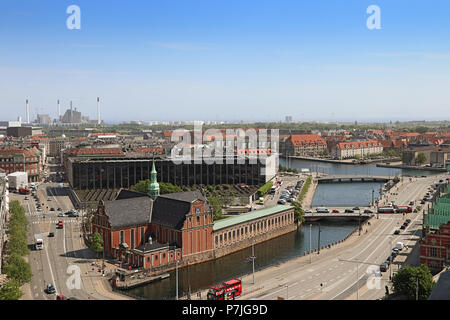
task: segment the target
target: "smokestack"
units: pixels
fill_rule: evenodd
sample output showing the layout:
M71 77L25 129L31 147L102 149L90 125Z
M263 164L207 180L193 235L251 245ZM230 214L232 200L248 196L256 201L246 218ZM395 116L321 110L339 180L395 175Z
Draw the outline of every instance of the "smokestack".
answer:
M60 106L60 102L61 101L57 100L57 106L58 120L59 122L61 119Z
M101 124L101 120L100 109L99 97L97 97L97 109L98 117L97 124L99 125Z
M27 124L31 123L30 122L29 111L29 103L27 98L26 103L26 110Z

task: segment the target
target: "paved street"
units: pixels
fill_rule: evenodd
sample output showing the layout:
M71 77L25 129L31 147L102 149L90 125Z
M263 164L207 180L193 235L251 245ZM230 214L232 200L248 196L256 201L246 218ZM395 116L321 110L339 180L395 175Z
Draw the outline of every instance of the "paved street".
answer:
M389 284L389 274L397 270L399 263L404 262L420 235L422 212L405 215L413 221L400 235L394 235L393 231L401 226L404 219L402 214L380 214L380 218L373 217L370 221L372 226L365 226L364 229L368 229L368 233L359 236L357 231L344 242L335 246L330 249L322 250L320 255L313 253L311 265L309 261L311 257L305 256L255 273L255 284L252 283L252 275L243 278L244 289L243 296L239 299L276 299L280 297L291 300L316 299L376 299L384 297L384 286ZM389 201L393 200L400 204L407 203L412 200L420 200L427 191L428 187L440 178L436 177L420 178L416 179L412 182L406 180L394 191L399 195L389 195ZM377 270L378 266L390 255L391 250L398 240L411 247L407 250L403 250L397 257L393 265L379 277ZM368 278L372 279L372 287L378 287L369 290L367 284Z
M42 203L43 213L37 212L33 196L28 196L30 200L24 200L25 196L17 194L11 194L11 200L20 200L25 209L29 224L28 241L30 245L30 254L28 258L33 275L31 283L25 286L30 292L25 293L24 299L53 300L60 294L69 297L74 297L81 300L100 299L126 299L126 297L110 292L104 285L100 274L97 269L91 266L91 262L96 260L92 251L86 249L81 237L81 218L59 217L56 208L61 208L63 213L74 207L68 195L67 188L60 188L58 183L44 183L38 186L37 193ZM44 250L34 250L34 234L42 234L44 239ZM56 294L47 294L43 291L48 283L52 283L56 290ZM80 273L81 279L78 288L76 280L68 281L75 272ZM63 220L64 229L57 229L56 224L59 220ZM46 206L55 208L55 211L47 211ZM53 232L55 237L48 237L49 232Z

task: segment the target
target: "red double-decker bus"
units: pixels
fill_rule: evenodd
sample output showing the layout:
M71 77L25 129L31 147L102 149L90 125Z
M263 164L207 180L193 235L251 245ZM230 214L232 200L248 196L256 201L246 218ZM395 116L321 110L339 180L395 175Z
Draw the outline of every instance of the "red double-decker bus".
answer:
M378 213L395 213L395 211L394 207L379 207L378 209Z
M239 279L233 279L216 286L210 287L207 296L207 300L234 300L234 298L241 295L242 291L242 281Z
M399 213L411 213L413 210L411 206L399 206L396 208L396 212Z

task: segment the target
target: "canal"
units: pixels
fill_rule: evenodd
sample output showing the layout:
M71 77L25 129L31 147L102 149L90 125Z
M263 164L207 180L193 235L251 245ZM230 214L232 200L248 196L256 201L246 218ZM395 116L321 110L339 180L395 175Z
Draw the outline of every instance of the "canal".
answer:
M224 281L252 273L252 263L247 260L251 255L251 247L218 259L179 270L179 296L185 295L188 291L195 292ZM284 261L301 256L310 250L310 225L304 225L298 230L266 242L255 245L255 269L260 270ZM379 196L380 183L337 183L335 184L322 184L318 186L313 203L326 206L365 206L371 199L373 189L375 197ZM290 166L297 169L307 168L311 171L329 174L351 174L395 176L400 173L412 175L429 175L437 173L424 171L395 169L378 167L374 164L360 165L348 165L291 159ZM175 271L172 271L167 279L129 290L131 294L148 299L175 299L176 282ZM320 226L321 233L320 240L320 247L343 239L357 228L357 222L345 221L347 222L322 222ZM319 228L317 224L312 224L312 240L311 245L312 249L318 248L318 232ZM286 166L286 161L280 157L280 164Z
M188 268L179 269L179 296L185 295L188 291L190 286L192 292L207 288L212 285L251 273L252 271L252 263L248 259L252 253L252 249L248 248L216 260L196 265L190 266L188 271ZM257 271L279 263L285 261L301 256L310 250L310 228L308 223L295 231L290 233L276 238L266 242L255 245L255 270ZM175 271L172 271L169 278L147 285L129 290L131 294L149 299L175 299L176 279ZM335 222L331 223L323 222L320 225L320 246L324 246L343 239L354 230L358 227L358 222ZM318 248L318 234L319 228L318 224L312 224L311 229L311 246L313 250Z
M380 198L380 190L385 183L373 182L343 183L324 183L317 186L312 203L312 207L324 206L327 207L343 207L366 206L373 200ZM412 170L378 167L374 164L354 165L302 160L298 159L290 159L289 163L291 168L299 170L304 169L308 169L313 172L335 175L377 175L394 177L399 174L417 176L438 174L440 172L421 170ZM280 164L286 167L286 162L284 158L280 158Z

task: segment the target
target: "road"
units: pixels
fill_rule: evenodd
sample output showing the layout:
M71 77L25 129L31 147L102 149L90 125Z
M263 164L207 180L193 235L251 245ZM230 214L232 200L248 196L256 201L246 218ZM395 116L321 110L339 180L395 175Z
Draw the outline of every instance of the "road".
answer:
M411 249L403 251L397 256L396 261L386 272L380 274L377 270L379 265L386 260L397 241L413 246L419 238L423 216L422 212L407 214L405 218L400 214L380 214L380 218L372 217L371 226L366 228L370 231L359 236L357 232L349 238L344 243L323 251L318 255L314 253L310 265L308 256L289 261L279 266L263 270L255 274L255 284L252 283L252 274L243 278L244 291L241 299L251 299L272 300L280 297L290 300L320 299L324 300L361 299L374 299L383 298L385 290L385 285L389 285L389 277L392 272L397 270L399 265L405 260ZM395 191L398 195L390 195L389 200L398 203L407 203L412 200L420 200L427 191L429 186L439 180L439 176L420 178L406 181ZM408 227L398 235L394 235L393 231L400 226L406 217L412 220ZM367 284L370 279L369 287Z
M61 208L63 213L74 207L68 195L67 188L58 187L59 183L41 183L38 188L37 193L42 203L43 213L38 213L32 196L28 196L30 200L25 200L25 196L11 193L11 200L20 200L24 208L29 222L28 239L30 246L30 253L28 257L33 276L29 285L31 292L31 298L37 300L55 300L56 296L61 294L67 297L74 297L80 300L109 299L109 297L98 293L96 289L101 275L89 265L94 259L94 255L90 250L85 248L81 236L81 218L59 217L56 208ZM34 250L34 234L42 234L44 239L44 250ZM52 283L56 290L56 294L47 294L43 291L48 283ZM64 229L56 229L57 220L63 220ZM46 206L55 208L55 211L47 211ZM75 278L75 273L80 274L79 281ZM48 237L49 232L53 232L55 237Z

